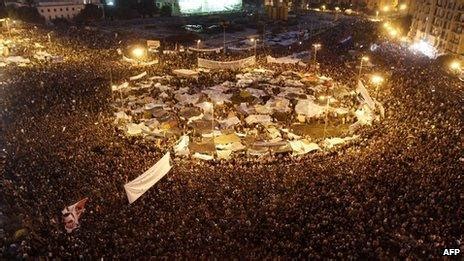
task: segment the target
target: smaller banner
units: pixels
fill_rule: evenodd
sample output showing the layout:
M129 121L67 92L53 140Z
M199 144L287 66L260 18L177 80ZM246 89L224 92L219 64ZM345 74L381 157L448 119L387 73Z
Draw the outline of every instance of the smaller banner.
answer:
M84 198L76 203L63 209L62 213L63 215L63 222L64 222L67 233L72 233L75 229L79 228L79 219L81 215L84 211L85 204L88 200L88 198Z

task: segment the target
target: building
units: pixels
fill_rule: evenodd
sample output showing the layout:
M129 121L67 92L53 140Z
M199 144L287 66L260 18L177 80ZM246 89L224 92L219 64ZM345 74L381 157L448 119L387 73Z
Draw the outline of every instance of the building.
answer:
M409 36L414 41L423 41L436 48L439 53L448 53L454 55L464 61L464 35L463 31L464 27L464 0L416 0L416 2L412 8L412 23Z
M290 6L290 1L286 0L265 0L264 3L265 10L267 15L269 19L276 20L287 20L288 18L288 13Z
M50 21L58 18L67 19L67 20L72 19L77 16L82 9L83 9L85 4L100 4L100 0L47 0L41 1L43 0L36 2L37 9L40 15L45 18L46 22L50 22Z
M164 6L170 6L172 11L172 15L192 15L213 13L230 12L240 11L242 8L242 0L230 0L226 1L212 0L156 0L156 7L161 8Z

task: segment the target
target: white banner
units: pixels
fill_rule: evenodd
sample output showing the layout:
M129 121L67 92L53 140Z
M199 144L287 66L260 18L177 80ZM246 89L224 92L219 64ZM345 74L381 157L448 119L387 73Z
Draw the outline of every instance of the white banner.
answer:
M85 204L88 200L88 198L84 198L76 203L63 209L62 213L63 215L63 222L64 222L67 233L70 233L79 227L79 219L81 215L84 211Z
M359 80L358 83L357 92L361 94L367 104L371 109L375 109L375 105L373 100L370 96L368 92L363 83Z
M147 74L146 70L145 72L142 73L138 75L130 77L129 80L132 81L138 80L146 76Z
M211 69L240 69L251 66L255 65L256 61L255 55L247 58L239 60L226 62L223 62L198 58L198 67L201 67Z
M160 41L158 40L147 40L147 47L150 49L156 49L160 47Z
M175 69L177 70L173 70L173 72L176 76L181 77L198 77L198 73L199 74L197 71L186 69Z
M189 47L188 50L198 52L213 52L220 53L223 49L223 47L207 49L203 48L199 48Z
M254 46L248 47L236 47L230 46L232 47L228 47L228 50L239 52L242 51L249 51L254 49Z
M144 173L135 179L128 183L124 185L125 190L130 204L134 202L162 178L169 172L172 167L170 163L170 154L168 151L158 162Z

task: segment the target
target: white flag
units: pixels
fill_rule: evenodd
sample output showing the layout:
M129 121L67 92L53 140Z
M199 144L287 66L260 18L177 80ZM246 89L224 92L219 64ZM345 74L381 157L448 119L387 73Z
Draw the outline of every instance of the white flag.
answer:
M168 173L172 167L170 164L170 154L168 151L158 162L144 173L135 179L128 183L124 185L125 190L130 204L137 200L141 196L149 189Z
M371 109L375 109L375 105L373 100L370 96L368 92L363 83L359 80L358 83L357 92L361 94L367 104Z
M79 219L81 215L84 211L85 204L88 200L88 198L85 198L72 205L67 207L62 211L63 217L63 221L65 224L65 228L68 233L72 233L71 232L79 227Z

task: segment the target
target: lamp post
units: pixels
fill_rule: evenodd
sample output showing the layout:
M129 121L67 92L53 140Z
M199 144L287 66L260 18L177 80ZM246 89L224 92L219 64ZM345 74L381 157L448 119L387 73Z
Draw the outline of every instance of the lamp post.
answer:
M358 82L361 79L362 71L363 62L365 61L365 62L369 61L369 57L365 56L363 56L362 58L361 56L360 63L360 67L358 75Z
M258 39L253 38L250 40L253 44L254 42L254 55L256 58L257 52L257 43Z
M221 24L223 28L223 42L224 54L226 54L226 25L229 24L225 21L222 21Z
M321 46L321 44L317 43L318 44L313 44L314 50L314 65L316 69L317 67L317 51L320 50Z

